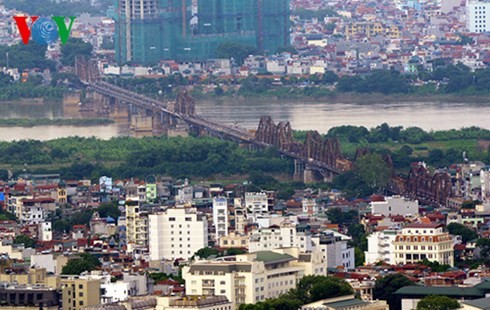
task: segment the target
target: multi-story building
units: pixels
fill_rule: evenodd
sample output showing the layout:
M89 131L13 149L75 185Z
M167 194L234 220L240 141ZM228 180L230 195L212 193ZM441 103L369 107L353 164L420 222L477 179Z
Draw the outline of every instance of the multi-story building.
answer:
M246 229L247 222L247 218L246 209L243 208L242 203L242 199L240 198L235 198L234 201L234 212L235 228L235 232L240 234L244 234Z
M370 204L371 210L373 214L379 214L388 217L394 215L412 216L416 217L419 213L419 205L417 200L413 200L406 198L398 196L393 196L391 197L384 197L384 200L378 201L372 201Z
M235 306L233 302L229 301L226 297L222 296L208 296L204 297L196 296L189 296L185 297L159 297L157 300L157 304L155 310L235 310Z
M138 200L127 200L125 204L126 218L126 236L128 244L131 243L137 245L144 246L148 245L148 212L141 210L140 205Z
M61 278L62 292L62 299L63 309L70 310L80 310L88 306L92 306L100 304L100 284L99 280L95 280L81 279L77 276L65 276Z
M311 233L307 232L298 232L295 223L288 222L284 222L279 226L273 226L266 228L261 228L256 230L251 233L249 243L249 251L252 252L264 251L286 247L298 247L303 252L311 252L314 246L312 240Z
M327 268L335 268L342 266L347 269L351 269L355 267L355 261L354 248L348 245L348 243L351 239L350 237L337 232L328 230L320 233L313 236L312 239L315 245L317 251L321 252Z
M33 286L10 285L2 284L0 287L0 294L1 308L6 310L21 309L25 310L34 309L56 310L60 308L59 301L60 300L58 292L55 288L49 288L41 286Z
M324 275L325 271L320 253L300 253L298 248L286 248L269 251L265 251L240 255L220 260L210 261L198 261L189 266L183 268L183 277L186 282L186 295L225 296L237 306L246 303L253 303L270 298L275 298L295 287L298 280L305 275Z
M178 258L189 259L200 249L208 246L208 226L206 217L193 209L179 207L170 209L163 213L151 214L149 217L149 230L150 238L149 243L150 259L154 260L169 259L173 260Z
M118 0L116 7L116 38L115 42L116 50L116 56L119 62L155 63L162 59L171 59L179 61L202 61L207 59L216 58L216 49L220 44L231 41L254 47L267 52L276 52L278 48L289 44L289 0L226 0Z
M411 224L400 231L396 237L394 244L395 264L400 264L415 263L425 259L443 264L454 266L454 242L453 237L444 231L444 225L440 224Z
M228 235L229 220L229 216L227 200L225 197L214 197L213 200L213 221L215 232L215 237L217 241L219 238Z
M490 31L490 1L486 0L468 0L466 3L466 20L467 30L470 32L486 32Z
M303 213L310 215L316 214L321 212L323 211L323 207L319 204L318 204L314 198L303 198L302 203Z
M219 240L219 246L222 248L248 248L249 246L249 235L236 233L237 232L231 232L226 236L220 237Z
M266 193L262 192L260 193L245 193L245 207L248 215L253 215L268 214L269 209L268 202L268 197Z
M374 232L367 237L368 245L368 251L365 251L366 264L373 264L379 262L383 262L389 264L395 264L395 252L394 254L395 247L394 242L396 238L397 234L397 230L387 229L388 230Z

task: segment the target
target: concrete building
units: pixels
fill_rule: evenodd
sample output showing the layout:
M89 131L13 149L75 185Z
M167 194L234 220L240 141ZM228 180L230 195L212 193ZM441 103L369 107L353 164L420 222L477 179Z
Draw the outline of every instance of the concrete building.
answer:
M171 259L173 260L178 258L189 259L200 249L208 246L208 229L207 220L204 215L199 213L194 209L179 207L170 209L163 213L151 214L149 217L149 229L150 237L149 248L151 260Z
M254 231L250 234L249 245L249 252L253 252L264 251L288 247L298 247L303 252L311 252L313 249L313 245L311 233L307 232L298 232L295 223L288 222L284 222L277 226L273 226L266 228L260 228Z
M355 267L355 261L354 248L348 245L348 243L351 239L350 237L339 233L334 231L324 231L324 232L317 234L312 237L312 241L314 242L316 249L322 253L324 261L325 261L327 268L335 268L342 266L347 269L351 269Z
M159 297L157 300L157 305L155 310L192 310L196 309L205 310L235 310L235 306L233 302L229 301L225 296L209 296L205 297L195 296L188 296L186 297L178 297L180 298L172 297Z
M370 204L371 210L373 214L378 214L389 217L393 215L414 216L418 216L419 212L419 208L418 201L398 196L394 196L390 197L384 197L384 201L372 201Z
M222 248L248 248L249 246L249 236L244 234L239 234L235 232L231 232L226 236L221 237L219 240L219 246Z
M467 31L476 33L485 32L490 31L490 2L487 0L468 0L466 4L466 21Z
M227 200L225 197L214 197L213 200L213 221L215 232L215 237L217 241L222 237L228 235L229 221L229 216Z
M245 206L247 213L247 214L252 215L263 214L267 214L269 210L268 207L268 199L267 194L262 192L263 193L245 193Z
M129 200L125 202L126 218L126 235L128 243L132 243L137 245L146 246L148 245L148 213L141 210L138 200Z
M56 310L60 308L59 299L59 294L55 288L49 288L41 286L30 287L30 286L7 285L3 284L0 287L0 308L4 310L12 310L16 309L27 310L31 309L34 310L40 309L49 310Z
M63 310L80 310L88 306L92 306L100 304L100 284L99 280L92 280L82 279L77 276L70 276L61 278L62 290L62 294Z
M368 251L365 251L366 264L374 264L378 262L383 262L389 264L395 264L395 255L394 251L395 249L394 242L396 238L397 234L397 230L387 229L388 230L374 232L367 237L368 245Z
M454 241L451 235L444 231L444 225L440 224L412 224L402 229L397 235L394 243L395 247L395 264L402 264L415 263L425 259L443 264L454 266Z
M300 253L298 248L289 248L245 254L212 261L199 261L183 268L183 277L186 282L186 295L225 296L237 306L246 303L256 303L265 299L278 297L296 286L297 281L307 274L324 275L325 271L320 254L306 253Z
M348 295L339 297L321 300L308 304L304 305L299 309L304 310L389 310L389 307L386 301L381 301L369 302L358 299L356 299L354 295Z
M240 234L244 234L247 223L247 218L246 209L244 208L243 207L241 198L235 198L234 201L235 224L235 232Z

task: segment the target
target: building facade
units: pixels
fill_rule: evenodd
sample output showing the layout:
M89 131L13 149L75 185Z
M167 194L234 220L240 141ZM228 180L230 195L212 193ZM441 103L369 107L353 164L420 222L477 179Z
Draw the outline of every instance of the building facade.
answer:
M215 232L215 236L216 240L224 236L228 236L229 220L229 215L228 208L227 199L223 197L215 197L213 200L213 221Z
M92 280L82 279L77 276L70 276L61 278L62 291L62 297L63 309L70 310L80 310L88 306L92 306L100 304L100 284L99 280Z
M414 216L418 216L419 212L419 205L417 200L413 200L406 198L398 196L393 196L391 197L384 197L384 201L372 201L370 205L373 214L379 214L388 217L393 215Z
M468 0L466 4L466 15L467 31L476 33L485 32L490 31L490 2L486 0Z
M190 259L198 250L208 246L208 226L206 217L202 214L198 213L193 209L179 207L177 208L169 209L162 213L152 214L149 217L149 235L150 233L149 243L150 259L154 260L169 259L174 260L179 258Z
M126 220L126 232L127 242L142 246L148 246L148 212L141 210L140 205L138 200L129 200L125 202Z
M412 224L402 229L395 238L394 246L395 264L403 264L416 263L425 259L443 264L454 266L454 241L451 235L444 231L444 225L440 224Z
M116 7L116 57L120 63L133 62L144 64L155 63L163 59L173 59L179 61L201 61L212 58L216 58L216 49L220 44L228 42L235 42L257 48L266 52L276 52L278 48L289 45L289 29L290 25L289 16L289 0L149 0L118 0Z
M368 251L365 251L366 264L373 264L379 262L383 262L389 264L395 264L395 247L394 242L397 235L397 231L389 229L390 230L378 231L374 232L367 237L368 245Z

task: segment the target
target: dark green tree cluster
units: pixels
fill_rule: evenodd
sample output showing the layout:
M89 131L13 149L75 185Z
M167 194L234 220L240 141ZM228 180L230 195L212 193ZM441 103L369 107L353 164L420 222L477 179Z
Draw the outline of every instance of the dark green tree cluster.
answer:
M339 79L337 86L337 91L344 92L371 93L391 94L404 93L408 93L410 90L410 85L406 77L400 74L400 72L392 70L375 70L369 75L362 77L358 75L350 76L346 76Z
M10 9L15 9L19 11L28 13L29 15L50 16L77 16L82 13L99 14L104 13L108 6L113 4L113 0L108 0L98 1L101 3L96 6L92 6L90 0L80 0L73 2L63 2L61 1L54 4L51 0L5 0L5 6Z
M98 208L94 209L88 209L78 212L74 213L69 216L64 216L60 209L52 218L53 222L53 231L61 233L70 231L73 225L88 225L95 211L97 211L102 218L105 218L109 216L117 220L121 213L118 207L117 201L113 201L115 202L101 204Z
M66 66L75 66L75 58L79 56L88 59L91 57L93 46L89 43L84 42L82 39L74 38L70 38L67 43L61 46L61 63Z
M22 43L10 46L0 45L0 66L7 67L7 60L10 68L17 68L20 70L38 68L43 70L48 69L55 72L56 66L55 61L46 60L45 56L47 49L47 45L39 45L34 42L31 42L26 45Z
M305 9L300 8L293 11L292 14L295 15L299 16L301 19L305 19L309 20L313 18L322 19L326 17L331 17L338 16L337 12L334 10L330 8L321 9L317 10Z
M428 296L424 298L418 302L416 310L452 310L459 309L460 305L457 300L446 296L432 295L433 296Z
M422 264L430 268L432 272L445 272L452 267L450 265L444 264L440 264L439 262L435 261L430 261L426 258L420 262Z
M62 275L80 275L82 272L95 270L102 265L99 259L93 255L88 253L82 253L78 259L73 259L69 260L67 264L62 268Z
M373 290L373 298L375 299L386 300L389 306L390 310L401 310L401 301L399 297L393 294L398 290L403 287L407 286L414 285L414 282L413 282L403 275L399 274L392 274L376 280L375 286Z
M478 238L478 234L472 229L469 228L464 225L456 223L452 223L448 225L447 224L447 229L450 234L453 235L458 235L462 237L462 241L465 243L469 241L474 240Z
M295 289L292 290L278 298L268 300L254 304L249 304L241 305L239 309L242 310L267 310L271 309L292 310L296 310L305 304L311 303L319 300L331 298L353 294L353 290L349 284L343 279L333 277L317 276L305 276L300 280Z
M23 235L17 235L15 238L13 243L16 244L24 244L24 247L27 248L35 248L36 243L34 239L27 237L29 236Z
M246 251L242 249L238 248L233 248L221 249L210 247L206 247L204 248L200 249L193 255L202 259L206 259L212 256L218 257L227 256L232 256L246 253Z

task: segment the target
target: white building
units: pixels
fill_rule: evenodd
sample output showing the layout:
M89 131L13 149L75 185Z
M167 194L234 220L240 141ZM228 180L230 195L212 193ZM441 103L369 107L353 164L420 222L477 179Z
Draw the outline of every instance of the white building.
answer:
M255 303L267 299L277 297L296 287L296 283L305 275L324 275L325 273L320 253L300 253L298 248L285 248L276 250L245 254L213 261L199 261L183 268L183 277L186 282L186 295L225 296L237 306L246 303Z
M208 229L207 220L203 214L197 213L195 209L179 207L170 209L163 213L151 214L149 217L149 243L150 259L154 260L169 259L174 260L178 258L189 259L200 249L208 246Z
M486 0L468 0L466 4L466 19L467 31L476 33L485 32L490 31L490 2Z
M318 204L314 198L303 198L302 201L302 205L303 213L310 215L316 214L324 211L324 210L321 205Z
M373 201L369 204L373 214L379 214L388 217L393 215L412 216L418 216L419 212L419 208L418 201L398 196L394 196L390 197L385 197L383 201Z
M213 200L213 222L215 230L215 237L218 241L220 237L229 235L228 234L229 220L227 199L223 197L215 197Z
M451 235L444 231L444 225L440 224L412 224L399 231L394 242L395 248L395 264L404 264L415 263L427 259L430 261L435 261L441 264L447 264L454 267L454 247L455 241Z
M347 269L355 268L355 261L354 248L348 245L348 243L351 239L351 237L341 234L335 231L328 230L313 236L312 239L315 245L317 251L321 252L327 268L335 268L342 266Z
M266 193L245 193L245 207L247 211L247 214L251 215L262 214L267 214L268 212L268 198Z
M43 222L39 224L39 233L38 231L39 239L42 241L51 241L52 239L52 231L51 222Z
M311 252L314 248L311 234L308 232L297 232L296 228L296 224L289 222L284 222L279 226L273 226L266 228L259 228L251 233L249 243L249 252L254 252L271 250L280 248L293 247L297 247L303 252Z
M236 310L234 303L230 301L224 296L207 296L203 298L199 296L188 296L184 297L157 297L157 304L155 310L222 310Z
M383 262L389 264L395 264L395 255L394 251L395 249L394 242L396 238L397 234L397 230L389 229L382 231L377 231L371 234L367 237L368 245L368 251L365 251L366 264L374 264L378 262Z

